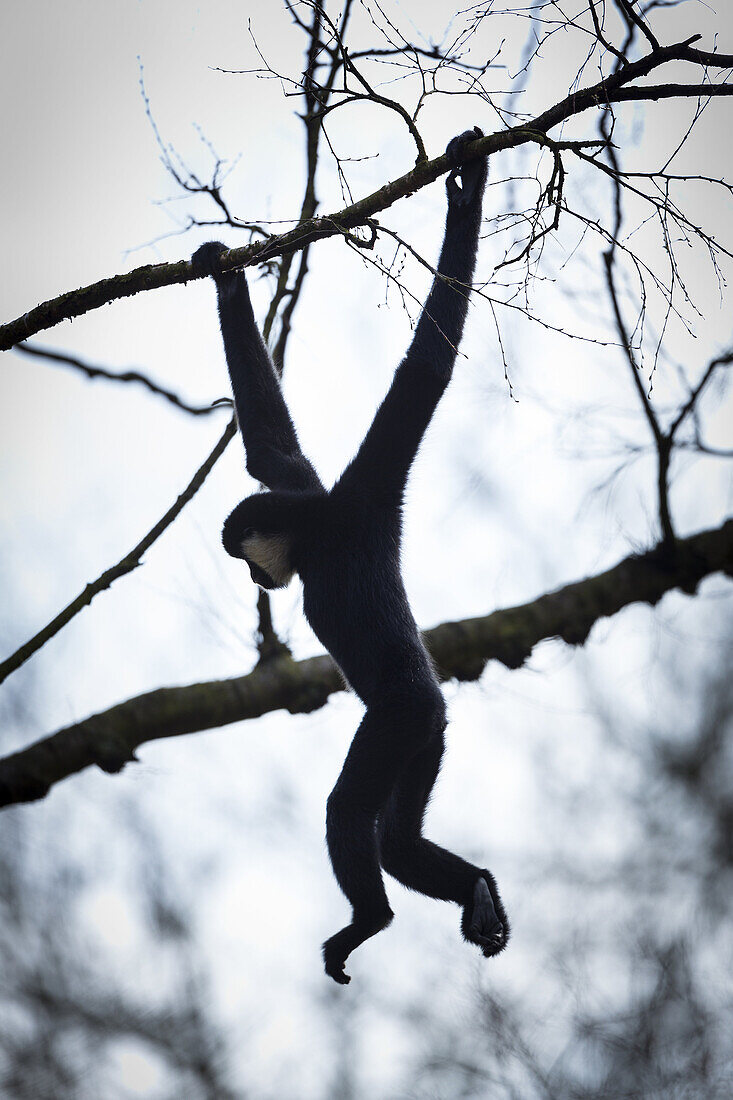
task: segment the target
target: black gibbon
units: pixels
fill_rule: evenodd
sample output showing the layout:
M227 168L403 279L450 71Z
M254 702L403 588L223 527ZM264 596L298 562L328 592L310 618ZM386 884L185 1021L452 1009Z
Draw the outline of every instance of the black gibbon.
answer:
M223 545L228 554L246 561L253 580L265 589L283 588L296 572L302 581L304 614L316 634L367 708L327 805L327 845L335 877L353 909L351 922L323 944L325 971L337 982L346 985L345 960L362 943L392 921L381 868L412 890L462 906L462 935L491 957L506 946L510 927L492 875L422 837L423 819L444 751L445 702L406 597L400 569L401 513L406 479L428 424L450 380L465 321L477 250L487 166L485 157L462 163L464 145L483 135L476 127L451 140L446 150L452 169L447 180L448 208L444 239L436 276L407 351L357 453L333 487L327 491L300 447L274 368L256 324L243 271L221 273L219 257L225 246L213 241L199 248L191 260L197 274L211 274L216 282L221 329L249 474L268 488L240 502L223 525Z

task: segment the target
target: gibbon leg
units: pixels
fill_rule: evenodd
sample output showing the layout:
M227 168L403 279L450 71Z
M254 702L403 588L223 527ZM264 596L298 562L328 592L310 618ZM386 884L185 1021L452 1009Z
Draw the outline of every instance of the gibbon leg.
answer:
M487 957L496 954L506 946L509 930L507 918L492 875L423 837L422 830L426 808L439 771L444 749L444 736L441 728L406 764L379 818L378 835L381 862L384 870L408 888L437 899L457 902L463 909L461 927L465 938L479 946Z
M351 979L343 972L346 959L360 944L387 926L393 918L382 879L376 833L377 818L407 760L415 751L416 744L429 737L430 727L427 722L422 697L415 708L410 708L408 721L402 722L399 717L405 714L404 703L395 705L385 703L368 709L350 747L340 775L327 803L327 844L335 876L353 909L352 922L324 943L323 952L326 972L340 984L346 984Z

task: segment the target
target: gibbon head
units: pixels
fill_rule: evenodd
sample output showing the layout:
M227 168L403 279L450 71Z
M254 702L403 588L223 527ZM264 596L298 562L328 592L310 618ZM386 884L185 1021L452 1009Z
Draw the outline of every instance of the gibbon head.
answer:
M286 587L295 571L292 561L292 518L289 513L287 500L279 500L276 493L259 493L241 502L225 521L222 534L223 547L230 556L244 560L248 565L252 579L259 587L269 590Z

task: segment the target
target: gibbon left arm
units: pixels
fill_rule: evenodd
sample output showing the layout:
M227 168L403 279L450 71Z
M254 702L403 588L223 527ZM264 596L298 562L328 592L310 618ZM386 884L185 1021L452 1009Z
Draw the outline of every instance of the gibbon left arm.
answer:
M357 454L337 485L347 491L372 489L387 500L401 498L409 471L429 422L450 380L464 328L475 265L481 221L482 201L487 175L487 162L485 156L462 165L461 154L466 144L483 136L482 131L477 127L461 134L449 143L446 153L453 166L447 180L448 206L444 238L435 279L418 321L412 342L394 377L391 387L378 410Z

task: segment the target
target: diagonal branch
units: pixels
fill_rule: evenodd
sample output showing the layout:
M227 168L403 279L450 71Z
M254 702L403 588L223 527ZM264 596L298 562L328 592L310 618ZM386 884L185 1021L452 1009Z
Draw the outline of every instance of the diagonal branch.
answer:
M136 758L134 750L147 741L211 729L284 708L291 713L309 713L324 706L331 694L344 690L344 681L327 654L296 663L287 653L261 664L246 676L174 688L163 688L139 696L64 729L0 761L0 806L42 799L54 784L94 764L113 774ZM459 622L443 624L427 632L425 639L442 679L477 680L488 660L495 659L514 669L523 665L539 641L556 636L573 645L584 644L595 622L639 601L654 605L669 591L677 587L691 595L705 576L721 571L733 578L733 518L720 527L677 541L671 552L661 544L646 554L629 556L608 571L544 595L530 603Z
M623 64L628 64L627 59L623 51L616 48L604 34L602 25L598 18L595 6L595 0L588 0L589 9L596 37L603 47L617 58Z
M131 572L139 566L143 555L173 522L185 506L194 496L229 443L236 433L236 419L232 418L213 450L196 472L187 486L163 516L126 556L115 565L107 569L95 580L89 583L78 596L39 632L0 664L0 684L62 629L70 620L91 603L97 594L111 586L117 579Z
M533 142L547 144L546 132L591 108L605 108L610 104L630 98L648 99L659 98L659 88L627 87L668 62L681 61L724 69L733 66L733 55L706 53L691 46L701 36L695 35L685 41L656 49L591 86L574 91L530 122L494 133L474 142L464 150L466 160ZM349 229L365 225L378 213L436 180L451 169L447 157L442 155L434 159L422 162L409 172L362 199L329 216L313 217L281 235L232 250L222 256L222 268L228 270L257 263L304 249L310 242L342 234ZM82 315L112 301L165 286L189 282L196 277L188 260L167 264L147 265L62 295L41 304L15 320L0 326L0 350L6 350L19 342L66 319ZM729 94L727 84L674 85L676 95L691 96Z
M151 392L164 398L179 409L192 415L206 415L218 411L221 406L218 402L201 406L195 406L186 402L175 393L157 384L141 372L130 370L122 372L114 372L102 367L90 364L73 355L20 342L13 349L27 355L70 366L84 374L90 379L99 378L122 383L136 383L142 385Z
M697 400L719 366L730 366L733 362L733 348L712 359L696 386L691 391L688 399L681 408L668 430L668 434L671 440L691 412L694 412Z
M658 50L660 45L647 23L634 10L633 5L636 0L616 0L616 5L621 11L627 22L636 26L647 39L653 50Z

